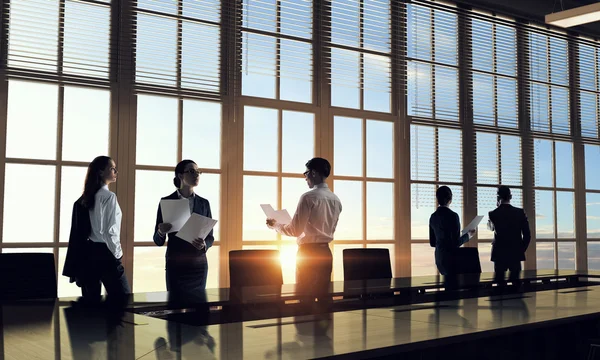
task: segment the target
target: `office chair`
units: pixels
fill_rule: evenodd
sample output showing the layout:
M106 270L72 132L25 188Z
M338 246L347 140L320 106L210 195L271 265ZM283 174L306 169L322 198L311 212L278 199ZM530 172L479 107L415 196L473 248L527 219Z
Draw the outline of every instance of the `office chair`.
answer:
M235 250L229 252L230 288L237 288L255 286L282 285L283 283L280 259L280 254L278 250Z
M344 281L381 279L392 279L392 274L389 250L384 248L362 248L358 249L343 249Z
M55 262L54 255L50 253L4 253L0 255L0 300L57 299L57 284Z

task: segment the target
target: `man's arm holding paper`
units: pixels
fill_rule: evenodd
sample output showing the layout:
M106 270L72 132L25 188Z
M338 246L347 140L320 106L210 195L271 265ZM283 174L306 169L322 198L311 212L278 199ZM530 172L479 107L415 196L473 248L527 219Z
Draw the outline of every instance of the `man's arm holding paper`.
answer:
M310 214L311 206L304 194L300 199L298 204L297 209L290 223L286 225L275 222L273 219L267 219L267 224L271 227L275 229L278 233L289 236L296 237L300 236L304 231L306 225L308 221Z

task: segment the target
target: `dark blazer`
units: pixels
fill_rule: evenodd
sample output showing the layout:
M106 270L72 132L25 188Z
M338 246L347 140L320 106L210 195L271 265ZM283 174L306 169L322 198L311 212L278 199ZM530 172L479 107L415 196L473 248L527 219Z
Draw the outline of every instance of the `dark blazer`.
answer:
M91 232L91 224L89 214L89 210L82 205L80 197L73 205L71 231L70 230L69 242L62 275L69 277L71 282L75 282L79 284L80 280L84 277L86 266L86 261L87 241Z
M171 260L179 260L192 259L200 256L204 257L206 252L213 244L214 240L213 231L211 230L207 237L204 239L206 243L206 249L201 251L197 249L188 242L177 237L174 232L168 234L168 240L166 256L167 262ZM209 201L195 194L193 212L206 217L212 218L212 216ZM158 225L162 223L163 219L160 204L158 208L154 235L153 239L157 246L163 246L166 240L158 235ZM175 200L179 198L176 190L175 192L168 196L161 198Z
M442 275L448 275L454 267L453 263L454 259L453 252L470 239L468 233L460 237L460 223L458 215L453 211L447 207L440 206L430 217L429 226L429 238L431 247L435 247L435 258L438 269Z
M531 236L528 219L523 209L515 207L509 204L501 204L499 207L489 213L489 218L494 227L494 241L492 246L491 261L510 262L521 261L525 261L525 252L531 240Z

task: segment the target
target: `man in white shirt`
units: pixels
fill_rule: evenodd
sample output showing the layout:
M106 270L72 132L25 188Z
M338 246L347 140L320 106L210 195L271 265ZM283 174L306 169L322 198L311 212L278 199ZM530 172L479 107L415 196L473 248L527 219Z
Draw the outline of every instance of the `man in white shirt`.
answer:
M312 298L317 297L312 295L327 294L332 270L332 256L329 246L334 234L342 208L341 201L328 187L325 181L330 174L331 168L330 163L324 158L314 158L306 163L305 180L311 190L303 194L300 199L296 211L290 224L285 225L277 223L274 219L267 219L267 225L281 234L297 237L298 250L296 264L296 272L297 292L311 296Z

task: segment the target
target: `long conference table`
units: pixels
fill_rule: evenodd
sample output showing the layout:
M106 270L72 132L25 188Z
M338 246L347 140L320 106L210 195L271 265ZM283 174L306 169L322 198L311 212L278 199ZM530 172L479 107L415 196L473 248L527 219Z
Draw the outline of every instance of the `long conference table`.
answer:
M582 354L592 350L600 321L600 272L554 271L522 271L523 286L518 291L501 289L493 285L491 273L460 277L448 285L448 279L434 276L351 282L331 282L330 294L332 301L325 307L299 302L303 295L296 293L293 285L237 289L209 289L198 298L174 299L166 292L134 294L119 307L83 304L76 298L68 298L3 303L1 314L0 359L298 359L327 358L354 359L377 358L428 359L445 358L478 359L517 358L563 359L577 351Z

